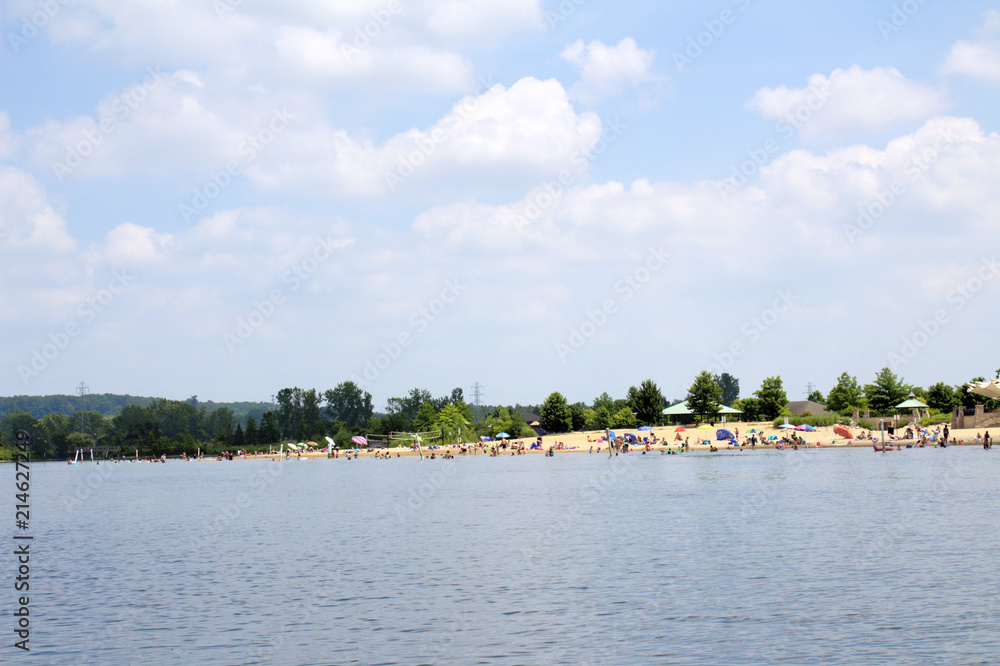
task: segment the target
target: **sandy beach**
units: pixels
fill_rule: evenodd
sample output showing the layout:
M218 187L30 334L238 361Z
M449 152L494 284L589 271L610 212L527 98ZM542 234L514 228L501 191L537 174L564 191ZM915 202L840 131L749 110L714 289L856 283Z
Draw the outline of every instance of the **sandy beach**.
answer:
M719 451L734 450L746 451L778 449L774 441L764 444L759 443L762 435L765 440L772 435L780 439L786 434L786 430L775 428L772 422L737 422L705 428L683 426L685 431L676 432L677 426L659 426L650 431L639 432L636 428L615 430L620 437L627 432L652 439L654 433L659 440L656 446L650 445L650 451L679 450L687 438L689 451L710 451L713 446ZM543 436L541 449L530 449L536 438L509 439L510 444L524 443L525 453L532 454L544 453L552 448L555 454L607 452L607 442L599 441L604 435L604 431L587 431ZM790 431L806 442L807 448L872 448L873 444L870 440L846 439L833 432L833 425L816 428L815 432L801 431ZM738 429L740 441L744 441L749 430L756 428L758 440L757 446L734 446L724 441L716 441L716 430L725 428L735 433ZM949 445L982 445L974 439L977 434L982 435L986 429L963 429L949 432ZM382 456L387 453L394 457L421 455L418 451L405 448L376 448L357 452L360 457ZM444 445L434 448L424 446L421 451L425 457L433 454L438 457L446 453L461 455L458 445ZM919 441L892 439L886 434L886 442L904 449L909 445L918 445ZM325 458L327 453L312 451L301 456L310 458ZM849 429L856 438L866 431L859 428ZM635 450L645 450L645 444L633 445ZM502 451L501 455L510 455L510 449ZM346 450L340 450L340 456L346 455ZM478 450L475 455L483 455L483 450ZM298 454L291 452L291 457L296 458ZM938 426L929 427L930 433ZM488 447L496 442L485 442ZM674 439L679 434L682 439ZM879 438L877 430L874 435Z

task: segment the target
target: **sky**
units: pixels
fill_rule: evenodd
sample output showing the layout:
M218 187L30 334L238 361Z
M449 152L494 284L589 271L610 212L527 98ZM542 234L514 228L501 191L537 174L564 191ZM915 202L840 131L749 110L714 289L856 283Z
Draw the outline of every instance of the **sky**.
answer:
M885 366L912 385L957 384L997 371L1000 280L1000 11L991 2L851 1L604 2L596 0L354 0L269 3L251 0L6 0L0 13L0 395L71 394L82 381L94 392L224 401L267 401L283 387L327 389L350 379L372 394L376 408L418 386L438 396L480 385L484 404L538 404L554 391L587 404L604 391L617 398L649 377L669 399L682 399L699 371L730 372L748 397L766 377L779 376L793 401L812 388L827 392L845 370L867 384Z

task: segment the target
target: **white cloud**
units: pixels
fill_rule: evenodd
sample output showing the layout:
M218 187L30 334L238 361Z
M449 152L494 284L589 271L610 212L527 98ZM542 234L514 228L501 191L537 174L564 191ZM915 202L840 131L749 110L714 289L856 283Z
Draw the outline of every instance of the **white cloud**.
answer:
M275 148L276 161L256 166L247 173L265 185L278 188L319 187L347 196L385 196L414 182L442 182L469 178L471 174L501 174L516 182L536 181L569 166L574 156L588 155L601 130L601 121L594 113L577 114L560 84L554 80L541 81L528 76L507 88L498 83L480 94L463 98L432 126L425 129L413 129L393 136L381 145L321 125L292 135Z
M1000 11L990 10L985 13L982 25L977 29L978 39L972 41L960 40L951 47L939 69L943 75L964 75L992 82L1000 82Z
M580 73L580 80L571 90L572 96L586 103L591 104L608 97L620 94L626 86L639 88L645 85L658 83L662 78L653 74L651 70L655 56L655 51L640 49L633 38L624 38L617 45L611 46L606 45L599 40L594 40L585 45L582 38L567 46L559 56L572 65Z
M108 263L112 266L148 266L152 263L159 263L166 259L173 240L172 235L165 233L158 233L154 229L128 222L117 226L108 233L105 240L105 252Z
M760 112L763 116L784 122L798 129L800 135L807 138L851 136L886 130L902 122L922 121L941 112L946 106L945 94L935 88L908 80L894 67L875 67L869 71L855 65L850 68L834 70L829 77L819 74L812 74L804 88L790 88L783 85L776 88L760 88L745 105Z
M76 244L67 232L62 216L54 211L43 188L30 174L11 166L0 166L0 248L6 251L11 250L19 251L30 250L37 252L64 254L72 252Z
M492 0L429 0L415 10L426 15L426 26L429 33L438 37L466 41L497 40L509 34L526 30L539 31L545 26L543 11L539 0L505 0L499 3Z

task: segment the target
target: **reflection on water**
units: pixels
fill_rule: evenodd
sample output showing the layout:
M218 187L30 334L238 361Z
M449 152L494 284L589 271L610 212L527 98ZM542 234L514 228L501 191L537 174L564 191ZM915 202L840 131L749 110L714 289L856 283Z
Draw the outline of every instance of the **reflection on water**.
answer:
M1000 652L1000 576L997 572L1000 456L971 446L877 454L861 449L606 457L586 454L421 461L417 459L205 462L96 466L33 465L33 654L40 662L112 664L151 663L552 663L556 664L873 662L878 663L991 663ZM2 486L9 497L13 474L6 474Z

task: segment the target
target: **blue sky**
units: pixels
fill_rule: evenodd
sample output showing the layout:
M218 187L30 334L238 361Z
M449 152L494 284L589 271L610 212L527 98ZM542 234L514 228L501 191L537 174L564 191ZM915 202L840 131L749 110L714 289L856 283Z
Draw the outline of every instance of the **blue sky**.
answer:
M1000 191L1000 12L988 2L653 2L425 0L265 3L243 0L108 3L32 0L3 2L0 59L1 394L69 393L82 380L94 391L222 400L265 400L285 386L328 388L352 378L373 394L377 408L416 385L439 395L480 382L490 403L539 403L552 390L587 403L604 390L618 397L645 378L655 379L667 397L681 398L699 370L730 371L748 396L767 376L780 375L794 400L809 382L826 392L845 369L865 383L887 364L911 384L958 383L1000 368L996 352Z

